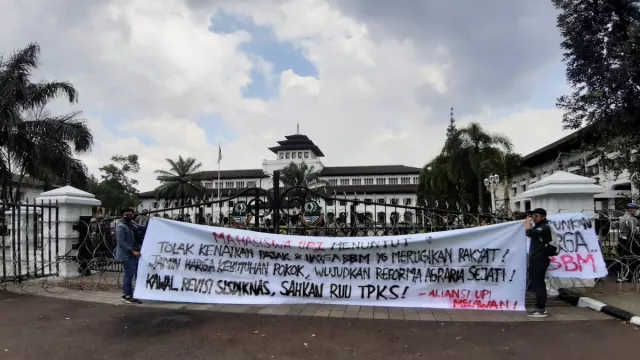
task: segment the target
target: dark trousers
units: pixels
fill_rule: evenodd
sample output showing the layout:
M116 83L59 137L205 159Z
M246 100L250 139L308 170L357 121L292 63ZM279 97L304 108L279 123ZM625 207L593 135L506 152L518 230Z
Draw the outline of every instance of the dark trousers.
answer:
M138 261L138 257L134 257L123 262L124 271L123 284L123 294L126 296L133 296L133 280L137 273Z
M529 258L529 271L530 289L535 292L536 300L536 309L546 309L547 295L547 291L545 281L545 275L550 263L549 257L544 256L542 257Z

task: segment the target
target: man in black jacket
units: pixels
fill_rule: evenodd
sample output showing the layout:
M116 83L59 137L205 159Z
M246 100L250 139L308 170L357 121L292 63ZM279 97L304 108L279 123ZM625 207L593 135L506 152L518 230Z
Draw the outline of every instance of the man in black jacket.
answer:
M549 254L547 247L552 241L551 228L546 218L547 214L545 210L541 208L537 208L527 214L525 221L526 236L530 238L529 259L529 279L531 289L535 292L536 300L536 307L527 312L527 316L537 318L543 318L549 316L546 309L547 295L547 291L545 281L545 277L547 269L550 263Z

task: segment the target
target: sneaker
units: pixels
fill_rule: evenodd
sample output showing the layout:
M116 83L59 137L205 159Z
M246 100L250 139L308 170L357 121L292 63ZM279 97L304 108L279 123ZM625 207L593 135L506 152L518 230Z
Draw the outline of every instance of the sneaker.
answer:
M124 295L122 296L123 302L124 302L128 304L142 304L142 302L141 301L130 296Z
M548 312L544 309L530 309L526 314L526 316L533 318L545 318L548 316Z

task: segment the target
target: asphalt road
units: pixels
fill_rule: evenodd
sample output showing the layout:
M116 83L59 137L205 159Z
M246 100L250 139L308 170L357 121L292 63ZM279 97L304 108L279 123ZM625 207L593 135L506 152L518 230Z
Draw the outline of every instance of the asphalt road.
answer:
M616 321L489 323L449 323L414 321L366 320L222 313L152 309L126 305L117 306L31 296L22 296L0 292L0 359L14 360L45 359L83 360L98 359L195 359L296 359L368 359L515 359L519 360L553 358L564 360L610 358L633 359L638 353L634 346L640 331L630 325Z

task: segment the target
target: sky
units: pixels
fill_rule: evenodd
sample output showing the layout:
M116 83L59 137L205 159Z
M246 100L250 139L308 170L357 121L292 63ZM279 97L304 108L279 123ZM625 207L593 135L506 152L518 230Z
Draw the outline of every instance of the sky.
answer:
M571 91L566 83L555 10L549 0L393 0L13 0L4 0L0 21L0 53L7 55L33 41L41 45L41 65L33 80L64 80L72 82L80 94L77 105L54 100L48 110L55 115L80 109L94 134L95 144L91 152L80 156L94 175L115 154L139 154L139 191L149 191L157 186L154 170L167 168L166 158L195 157L206 169L215 170L219 143L223 153L221 169L261 169L263 160L276 158L267 148L296 132L296 123L324 151L324 166L400 164L421 167L439 153L442 147L451 107L460 126L475 120L489 131L510 136L518 153L527 154L566 135L561 122L562 112L555 107L556 97Z

